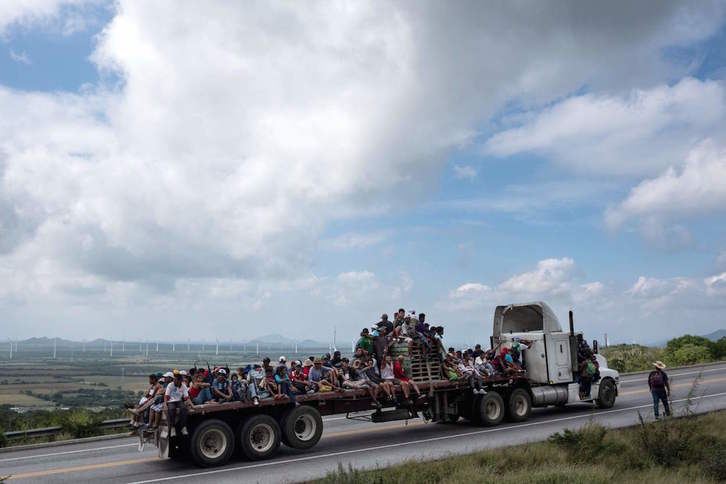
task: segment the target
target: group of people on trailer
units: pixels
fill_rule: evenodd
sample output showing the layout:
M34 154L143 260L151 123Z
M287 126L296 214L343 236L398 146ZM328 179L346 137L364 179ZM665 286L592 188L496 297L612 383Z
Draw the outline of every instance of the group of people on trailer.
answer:
M437 354L441 362L442 378L450 380L467 380L476 393L484 392L483 385L484 379L493 375L511 375L521 371L523 367L522 353L528 346L526 341L515 340L511 347L484 351L478 343L474 349L456 352L453 348L443 349L444 326L430 326L425 320L425 314L398 309L392 321L383 313L379 322L362 330L351 359L342 357L340 351L288 362L286 356L280 356L275 367L267 357L262 362L231 370L227 367L199 368L161 372L149 375L149 388L138 404L130 408L134 430L155 430L160 424L162 411L166 414L173 437L178 430L186 435L187 408L210 403L247 402L257 407L262 399L287 399L295 405L297 395L331 392L340 392L351 389L365 390L376 408L382 408L381 400L385 399L397 406L406 406L415 413L412 397L425 398L406 368L406 358L402 353L394 358L392 349L395 344L403 344L410 355L415 345L427 354Z

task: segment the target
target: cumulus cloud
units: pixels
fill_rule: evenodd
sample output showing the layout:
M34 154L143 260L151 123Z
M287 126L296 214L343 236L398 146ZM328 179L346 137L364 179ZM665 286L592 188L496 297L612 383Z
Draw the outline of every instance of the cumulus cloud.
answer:
M584 283L578 282L579 276L574 259L568 257L544 259L538 262L534 270L513 275L493 287L479 282L469 282L461 285L449 292L447 301L442 303L443 307L455 310L469 310L493 305L534 300L545 300L551 302L559 302L565 305L585 301L598 296L604 291L604 285L598 281Z
M131 293L171 301L182 289L178 281L242 280L279 282L309 276L312 255L325 224L342 218L383 211L405 202L391 195L405 185L431 183L451 151L471 142L479 125L513 99L526 105L548 102L584 85L616 89L625 81L649 82L681 72L659 55L663 47L690 43L711 35L721 22L723 8L714 2L686 11L676 2L661 2L657 8L627 1L620 5L569 3L544 6L489 5L418 2L390 4L262 3L241 8L227 2L119 2L113 19L100 34L93 58L100 70L113 72L120 85L89 87L78 93L29 93L0 88L0 225L0 265L17 287L7 298L23 297L32 302L86 288L109 298ZM0 31L9 25L54 16L68 1L2 2ZM703 106L705 118L714 117L715 107ZM704 82L696 91L721 89Z
M583 172L603 174L632 175L653 174L684 159L696 141L709 136L723 136L723 127L726 120L726 89L721 81L686 78L672 86L659 86L649 89L637 89L624 96L591 93L566 99L545 110L532 115L523 125L497 133L486 142L485 152L499 156L507 156L523 152L537 152L549 157L555 162Z
M606 221L612 226L617 226L627 219L634 217L653 217L657 220L663 218L683 217L713 213L723 213L726 209L726 150L712 142L705 142L691 150L682 168L669 168L662 175L643 181L632 189L628 197L618 205L607 212Z

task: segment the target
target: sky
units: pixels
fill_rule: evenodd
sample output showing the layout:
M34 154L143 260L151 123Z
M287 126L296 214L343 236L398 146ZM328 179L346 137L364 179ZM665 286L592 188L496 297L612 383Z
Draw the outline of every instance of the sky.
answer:
M536 300L548 301L563 322L572 308L577 327L593 338L607 334L612 342L655 342L685 333L704 334L726 326L726 2L528 1L442 3L435 1L366 2L6 0L0 4L0 319L3 339L33 336L244 340L272 333L299 339L353 339L361 329L400 307L426 313L429 321L445 326L449 341L488 342L495 305Z

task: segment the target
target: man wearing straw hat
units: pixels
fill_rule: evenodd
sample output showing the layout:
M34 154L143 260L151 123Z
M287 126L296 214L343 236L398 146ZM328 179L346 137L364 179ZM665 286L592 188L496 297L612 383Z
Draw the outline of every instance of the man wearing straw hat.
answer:
M667 417L671 415L668 399L670 396L670 387L667 374L664 370L666 366L663 362L657 361L652 364L656 368L648 375L648 384L653 397L654 411L655 418L659 419L659 399L663 403L665 414Z

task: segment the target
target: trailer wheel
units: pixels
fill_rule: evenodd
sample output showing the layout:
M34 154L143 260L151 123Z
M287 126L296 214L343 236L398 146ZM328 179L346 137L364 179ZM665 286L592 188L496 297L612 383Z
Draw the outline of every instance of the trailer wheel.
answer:
M513 422L519 422L527 420L530 416L532 409L532 400L529 392L522 388L517 388L512 391L507 402L507 419Z
M478 417L476 423L483 426L494 426L499 424L503 420L505 413L505 407L504 402L500 394L494 391L491 391L475 400L478 402L478 411L474 415Z
M251 417L242 423L239 433L241 450L246 457L251 460L259 460L267 458L274 454L278 448L280 443L280 427L276 421L271 416L263 414L259 414Z
M607 378L602 380L599 386L598 397L596 404L601 408L610 408L614 405L616 397L616 389L615 385L611 379Z
M285 414L281 420L282 441L288 446L297 449L308 449L317 444L321 437L323 430L323 422L320 413L316 408L306 405L302 405L293 408Z
M208 467L221 465L227 462L234 450L235 442L234 435L230 427L224 421L216 419L212 419L201 422L194 431L191 437L191 452L194 462L198 465L204 467Z

